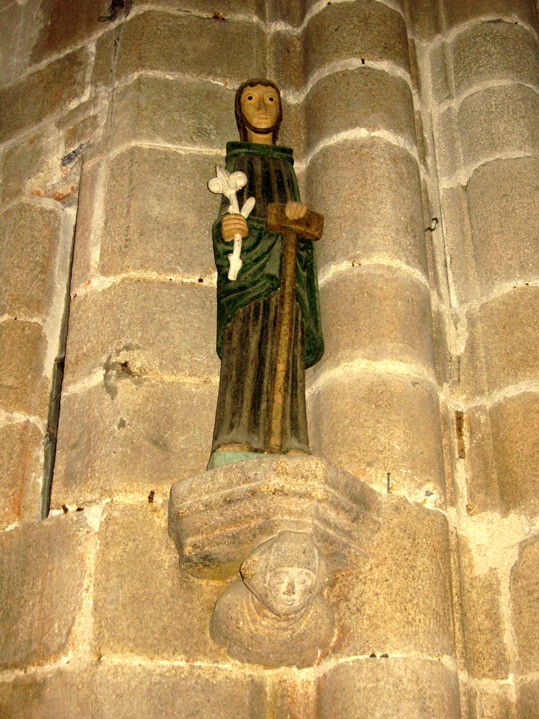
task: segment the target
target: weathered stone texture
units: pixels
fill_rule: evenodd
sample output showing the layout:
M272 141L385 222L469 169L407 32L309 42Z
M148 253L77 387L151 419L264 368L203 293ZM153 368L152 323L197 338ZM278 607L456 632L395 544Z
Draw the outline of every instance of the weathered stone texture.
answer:
M92 711L93 669L79 672L71 671L69 665L66 669L43 675L27 674L8 681L0 682L0 718L5 719L82 719L95 719Z
M355 70L337 72L323 78L315 84L306 97L305 104L309 149L313 149L320 142L331 137L337 133L353 130L382 131L393 133L411 145L415 145L415 126L412 96L409 86L402 78L390 75L383 71L365 66Z
M0 64L0 86L4 85L11 81L16 64L17 56L17 47L19 31L19 27L22 17L24 11L22 6L18 3L5 0L0 5L0 42L2 49L2 61Z
M364 569L356 569L338 574L328 599L335 602L337 616L337 638L332 653L339 657L362 655L402 654L416 652L430 656L453 655L451 593L447 520L439 513L414 505L403 499L389 496L384 509L380 531L375 536L368 550L370 560Z
M70 289L71 293L75 294L83 284L87 283L96 272L97 256L97 249L93 246L99 242L96 236L98 232L97 223L97 205L102 173L100 165L97 163L89 167L85 167L81 175L73 251L73 258Z
M537 91L523 85L517 84L490 88L473 94L465 99L459 107L458 120L464 163L469 166L491 158L500 153L514 153L531 154L539 152L539 95Z
M369 658L339 665L333 669L321 680L319 719L355 719L362 716L371 719L432 719L453 719L460 715L457 675L437 661L391 657L389 658Z
M33 423L26 421L18 423L8 424L0 428L0 466L2 468L1 485L0 516L0 528L10 525L19 519L24 514L28 504L33 505L33 519L37 519L37 507L42 475L42 452L43 436L39 429Z
M226 143L238 135L233 111L234 94L230 89L211 83L188 78L168 79L141 76L116 92L112 141L115 147L138 140L145 141L164 142L184 146L212 148L219 152L224 151ZM203 185L198 192L205 191Z
M203 471L210 453L217 392L215 384L159 383L140 377L118 364L104 378L104 383L79 394L67 395L63 398L53 489L53 507L59 507L64 503L79 503L95 498L106 498L123 494L145 496L152 490L167 488L175 481Z
M437 0L415 0L409 6L410 19L412 32L414 37L421 41L426 41L430 40L436 35L440 33L442 24Z
M91 719L130 719L141 717L148 719L162 719L169 716L178 719L206 718L217 719L230 719L231 712L235 719L251 719L265 716L266 698L262 679L233 669L219 669L212 667L162 667L150 668L143 666L108 665L103 664L96 675L96 687L93 704L94 710Z
M215 272L211 239L211 227L219 212L219 200L206 189L207 180L212 176L215 164L223 157L180 153L137 147L125 151L112 161L106 186L105 219L99 265L102 275L112 275L133 270L153 271L166 274L184 272L200 275Z
M441 444L439 403L435 389L413 379L373 372L351 372L326 380L311 398L310 426L312 430L311 445L323 456L367 483L386 489L388 471L394 491L403 491L421 501L425 498L424 491L432 492L431 497L443 503L444 489L444 477Z
M4 667L21 667L25 665L37 665L58 660L72 649L72 632L81 605L86 569L86 558L91 550L94 534L82 513L56 517L45 522L28 525L3 534L0 539L0 627L0 664Z
M406 151L378 138L348 141L321 150L311 161L308 168L306 201L325 216L324 234L316 249L320 267L331 263L348 262L358 264L365 260L380 258L399 261L426 275L427 266L424 233L419 199L420 181L417 163Z
M15 199L24 193L28 181L43 168L45 156L44 135L38 134L10 147L5 153L2 167L1 198L4 203Z
M212 18L192 15L175 15L157 12L152 10L135 16L126 23L122 30L116 68L117 77L121 78L142 70L159 70L167 72L176 72L214 80L235 80L239 82L248 77L256 77L263 71L264 49L259 43L260 38L256 23L233 20L223 22Z
M46 0L40 4L40 15L41 25L40 32L32 52L31 61L37 63L52 55L59 53L86 40L101 27L98 19L101 14L106 15L109 7L105 0L78 0L74 2L70 0Z
M270 12L271 3L264 0L227 0L226 5L222 4L214 6L208 4L207 0L182 0L180 7L177 0L149 0L144 4L174 10L181 10L185 12L199 14L206 18L211 19L218 24L223 24L235 16L247 17L258 16L263 20L263 14L262 10L266 9ZM288 19L289 10L293 10L295 5L298 12L302 3L295 0L278 0L274 12L281 12Z
M478 689L474 686L468 686L468 699L469 719L517 719L515 712L515 706L510 693L510 689L506 686L502 686L497 690Z
M536 36L528 30L513 23L507 23L494 20L473 25L457 35L452 45L455 91L457 95L468 90L474 85L483 81L512 80L539 86L539 49Z
M14 84L0 90L0 142L10 138L13 134L43 121L48 116L58 111L82 94L85 84L85 74L88 58L86 51L82 49L64 56L27 76Z
M501 295L482 305L481 310L481 321L489 388L492 392L509 385L536 379L539 374L539 288L524 286Z
M472 677L483 679L506 679L510 670L509 653L504 641L504 623L501 604L502 599L499 574L493 569L483 574L477 574L474 569L473 560L468 543L464 537L459 537L460 582L462 602L462 616L467 670Z
M449 178L453 179L457 172L462 157L460 144L461 142L458 132L455 110L450 106L445 110L440 112L434 116L433 123L436 151L436 162L438 174L440 178L445 179Z
M444 5L445 17L448 27L454 27L470 20L482 18L503 18L513 22L516 17L533 27L535 23L533 7L533 0L445 0Z
M220 368L215 346L215 289L203 285L125 280L101 291L85 294L72 300L65 384L66 388L103 367L106 375L112 375L117 371L142 377L158 373L170 376L185 375L195 377L218 376Z
M444 243L448 251L448 260L451 270L451 286L460 304L479 300L481 295L477 274L473 243L471 239L471 232L466 193L466 189L460 185L456 187L448 188L441 193L440 204ZM442 282L446 285L447 279L442 277ZM443 252L442 246L439 252Z
M35 316L43 316L50 305L54 290L55 274L60 227L60 220L56 212L28 203L20 203L6 210L0 217L0 314Z
M537 440L539 433L539 395L531 392L526 392L509 398L491 407L490 414L492 427L494 452L496 463L502 504L506 512L519 511L532 516L536 514L539 508L539 447Z
M200 582L179 569L177 549L167 535L167 487L161 486L152 504L144 498L137 506L110 504L101 523L99 551L96 568L94 602L95 651L100 655L130 653L154 658L193 661L229 661L225 654L216 649L209 637L209 622L215 602L227 585L216 582Z
M539 705L539 680L531 681L520 683L517 687L517 705L518 719L536 719L537 713L537 708Z
M326 368L359 358L375 361L391 360L420 366L428 372L433 372L434 358L430 296L428 287L405 273L383 265L367 265L332 278L321 290L321 303L324 310L322 315L325 347L325 356L315 369L317 375Z
M521 544L518 560L512 568L511 577L511 603L513 623L518 649L518 670L523 674L539 671L539 542L537 536Z
M286 30L273 32L269 43L271 50L269 61L268 76L272 78L281 89L290 88L297 90L302 90L306 80L305 63L306 59L303 42L303 34L292 34Z
M156 719L171 717L178 719L207 719L229 719L231 710L237 719L251 719L266 716L267 702L263 678L256 676L250 677L230 669L191 667L150 667L138 664L116 664L103 660L84 669L66 667L46 675L29 674L8 682L0 682L0 717L8 719L137 719L141 717Z
M539 230L539 160L535 158L521 158L492 161L476 170L466 186L473 236L474 251L480 280L483 290L487 291L498 284L536 277L539 263L539 245L537 241Z
M380 61L392 63L407 71L409 64L408 46L405 23L401 14L374 0L366 0L362 2L328 4L310 20L305 31L303 43L306 65L306 78L328 64L354 58L373 62Z
M7 320L0 323L0 407L7 412L18 412L33 416L46 417L48 402L48 382L42 376L44 357L46 350L46 342L41 325L33 322Z
M464 420L466 477L467 483L467 510L470 515L485 511L500 511L500 494L494 457L494 450L490 419L488 408L483 405L477 405L465 411Z

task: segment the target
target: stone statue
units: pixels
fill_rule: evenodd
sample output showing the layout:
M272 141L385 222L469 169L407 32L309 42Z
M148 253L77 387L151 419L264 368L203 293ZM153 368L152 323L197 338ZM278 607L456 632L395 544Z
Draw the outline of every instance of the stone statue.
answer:
M241 661L261 664L268 667L287 666L308 666L315 663L320 654L330 645L334 634L333 612L321 593L329 580L328 565L309 533L284 530L274 538L259 545L241 565L241 579L232 584L217 601L211 620L210 629L213 640L225 648L229 655Z
M213 227L213 246L218 275L217 351L222 361L219 393L211 458L207 469L242 459L259 456L263 452L310 454L305 403L305 369L317 362L323 354L315 258L313 242L321 233L321 217L301 204L293 163L292 149L275 144L282 118L280 91L271 81L255 79L241 85L236 95L235 106L240 141L227 143L226 172L221 170L210 189L221 192L228 181L233 187L223 199L220 214ZM288 246L293 247L288 266L292 273L287 312L283 311L284 274L282 257ZM268 223L268 211L274 203L283 207L282 224ZM286 237L292 237L292 244L287 245ZM290 318L286 329L285 315ZM235 248L231 256L231 242Z

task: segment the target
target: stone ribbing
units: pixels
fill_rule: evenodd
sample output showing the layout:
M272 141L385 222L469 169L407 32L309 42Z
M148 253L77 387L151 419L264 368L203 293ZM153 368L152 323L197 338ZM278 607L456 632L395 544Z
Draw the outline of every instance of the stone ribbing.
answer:
M526 0L474 3L440 1L431 17L416 12L414 31L420 51L422 105L432 127L431 150L437 173L431 192L439 197L443 236L439 238L446 285L440 288L438 302L446 346L442 367L448 410L448 446L457 502L451 521L460 537L456 552L459 580L454 582L462 642L459 663L463 701L470 717L528 715L534 690L532 663L520 662L521 653L531 657L536 649L525 641L523 627L531 627L537 604L529 601L529 575L533 552L522 551L537 509L537 413L539 385L535 358L537 301L537 194L539 63L536 7Z

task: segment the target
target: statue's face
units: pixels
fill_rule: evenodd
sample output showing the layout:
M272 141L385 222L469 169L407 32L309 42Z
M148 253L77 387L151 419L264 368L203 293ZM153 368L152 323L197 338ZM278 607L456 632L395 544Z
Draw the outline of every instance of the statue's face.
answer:
M283 567L272 570L267 576L264 603L274 613L280 616L291 615L301 610L312 598L316 583L316 574L308 569L292 567Z
M253 87L247 87L242 91L240 102L242 112L248 123L258 130L266 130L271 131L278 119L280 110L278 93L270 86L257 85Z

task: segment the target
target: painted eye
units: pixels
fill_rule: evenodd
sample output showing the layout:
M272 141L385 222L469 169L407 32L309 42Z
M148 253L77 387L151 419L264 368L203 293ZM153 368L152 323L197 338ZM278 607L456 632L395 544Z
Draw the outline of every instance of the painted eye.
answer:
M268 99L269 102L275 102L275 100L276 98L272 96L269 96Z
M254 99L252 95L248 95L250 96L247 96L247 100L252 101Z

